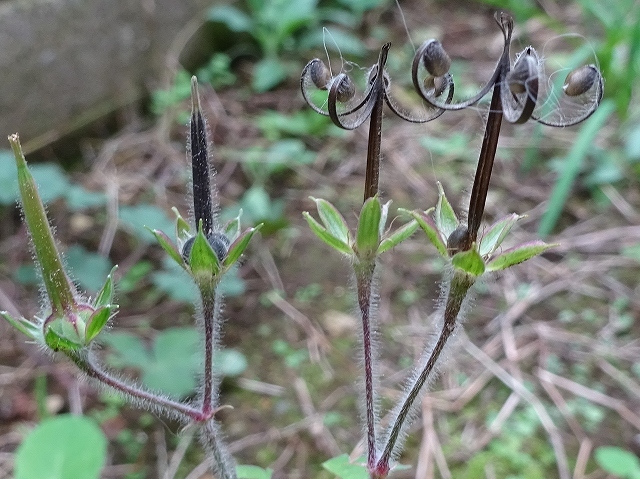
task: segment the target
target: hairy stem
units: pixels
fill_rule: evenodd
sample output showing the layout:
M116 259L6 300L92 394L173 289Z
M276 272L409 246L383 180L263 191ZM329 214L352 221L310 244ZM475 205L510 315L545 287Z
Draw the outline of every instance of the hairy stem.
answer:
M408 389L408 392L404 401L392 420L391 425L382 454L375 467L376 477L385 478L389 471L391 457L403 427L408 419L410 412L426 381L430 377L439 358L446 344L459 324L458 318L462 304L474 282L473 278L464 273L456 271L451 281L444 312L444 323L438 339L425 365Z
M370 262L366 264L358 264L355 269L356 275L358 302L361 315L363 332L363 351L365 375L365 404L368 454L367 459L367 463L370 470L374 468L376 461L376 451L375 428L376 419L375 408L373 366L374 359L372 349L371 315L372 303L372 288L373 276L375 268L375 262Z
M67 356L88 376L117 391L126 397L148 407L149 404L156 406L170 413L176 413L197 422L207 421L211 417L199 410L182 403L166 398L125 382L113 376L94 360L89 353L67 352Z
M237 477L234 460L221 439L221 431L213 418L204 425L201 431L201 440L205 447L211 454L213 461L213 471L217 473L217 477L221 479L237 479Z

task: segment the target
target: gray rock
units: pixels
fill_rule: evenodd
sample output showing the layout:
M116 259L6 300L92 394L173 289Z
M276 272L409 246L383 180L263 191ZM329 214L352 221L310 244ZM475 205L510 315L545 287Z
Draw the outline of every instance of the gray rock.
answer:
M164 68L167 51L177 33L212 4L212 0L0 0L0 137L5 138L9 133L19 132L26 150L33 150L68 132L139 98L145 91L145 84L151 79L158 81Z

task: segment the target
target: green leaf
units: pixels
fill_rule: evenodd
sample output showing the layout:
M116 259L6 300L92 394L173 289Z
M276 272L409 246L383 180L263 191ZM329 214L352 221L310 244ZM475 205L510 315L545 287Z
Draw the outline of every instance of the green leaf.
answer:
M143 342L135 335L131 333L120 331L111 331L101 337L101 342L109 347L110 350L106 357L107 363L114 368L132 367L141 368L148 364L150 360L148 351Z
M197 374L200 368L200 333L194 328L170 328L157 333L153 339L151 350L144 345L140 339L131 333L115 332L105 335L104 342L113 349L107 357L109 364L116 368L133 367L141 371L141 380L144 385L149 388L177 398L185 397L192 394L197 386Z
M262 93L272 89L286 79L288 74L282 62L275 58L268 57L261 60L254 66L252 81L252 86L253 90L259 93Z
M80 185L70 184L64 194L67 203L70 209L78 211L89 208L101 206L106 203L106 195L101 192L94 192L86 189Z
M244 372L248 366L247 358L240 352L234 349L223 349L215 352L213 365L215 370L219 373L227 377L233 377L238 376Z
M381 241L379 248L378 246L377 254L379 255L392 248L396 246L402 242L410 237L419 227L419 223L414 219L409 222Z
M236 465L236 473L239 479L270 479L274 470L268 469L264 469L257 466L249 465Z
M185 266L184 260L177 248L170 239L165 233L159 230L153 230L149 229L156 239L160 245L169 256L172 259L179 265L184 268Z
M18 448L15 458L15 479L33 479L37 478L56 479L97 479L105 463L107 448L107 440L104 434L94 421L83 416L62 415L41 422L26 438Z
M361 210L356 236L356 254L360 260L369 260L373 258L379 246L380 240L380 224L382 214L380 200L375 196L366 200Z
M100 308L94 313L91 316L87 322L85 333L85 343L87 344L95 338L102 330L112 316L112 309L117 309L105 306Z
M194 328L171 328L163 330L154 339L151 357L151 361L142 368L142 381L148 388L161 391L171 396L181 398L192 394L197 386L197 373L200 367L199 353L200 349L200 333Z
M351 463L348 454L343 454L341 455L330 459L322 464L323 468L334 474L342 479L369 479L369 475L366 467L364 463L358 464Z
M219 259L209 243L202 230L202 220L201 220L198 233L195 237L188 261L192 274L197 284L201 285L206 284L211 284L219 274L221 265Z
M113 277L118 267L119 266L115 265L107 276L106 280L99 292L97 294L95 299L92 303L94 307L98 308L102 306L110 305L113 301L114 291L114 281Z
M108 275L113 266L110 260L106 257L90 251L79 245L75 245L68 248L65 256L68 267L72 274L73 278L77 280L83 288L93 292L98 291L103 285L103 278Z
M119 212L119 221L125 228L135 235L137 239L146 243L152 242L145 224L151 228L163 231L171 231L174 227L173 222L169 219L164 210L154 205L148 204L140 204L132 206L121 206Z
M251 32L254 27L252 19L245 13L234 7L226 5L214 6L208 11L207 20L213 22L219 22L224 24L231 30L237 32Z
M311 230L315 233L318 238L334 249L341 253L348 255L353 255L353 251L350 246L332 235L307 212L303 212L303 216L307 221Z
M166 258L163 262L163 269L159 271L153 272L150 276L150 280L157 289L169 295L172 300L192 305L199 300L199 294L191 276L186 270L176 265L176 263Z
M241 256L251 240L253 236L262 226L262 224L258 224L255 228L250 228L244 231L229 247L227 255L224 259L223 263L225 268L231 267Z
M487 263L487 271L500 271L525 261L544 252L545 251L557 245L558 244L548 244L540 240L536 240L507 250Z
M351 244L351 236L345 220L338 210L329 202L323 199L318 199L310 197L316 204L319 216L325 227L328 232L337 239L347 244Z
M424 212L416 211L410 212L410 213L425 233L430 241L436 248L441 255L445 257L448 257L447 247L435 222L429 214L430 210Z
M18 188L16 163L11 152L8 150L0 150L0 205L10 205L15 203L18 199Z
M43 203L48 203L60 198L65 198L71 185L64 170L57 164L51 163L44 163L42 164L35 164L30 167L34 180L38 186L38 190Z
M42 330L40 325L31 322L24 318L14 318L6 311L0 311L0 315L12 326L17 330L28 337L32 340L36 341L38 344L42 344L44 340L42 333Z
M475 242L470 250L457 253L452 257L452 262L453 266L472 276L478 277L484 273L485 269L485 265L483 260L478 252Z
M435 221L437 229L444 238L448 238L451 234L454 231L459 227L459 222L452 207L448 201L441 183L439 181L437 184L439 192L439 196L436 208L435 217Z
M299 45L301 50L314 50L327 48L328 51L333 51L345 56L353 56L364 57L368 51L366 46L362 40L355 35L338 27L332 26L327 34L320 28L314 29L302 37Z
M499 247L516 222L523 217L514 213L501 218L490 226L483 236L480 245L479 251L481 256L484 256L493 253L497 247Z
M619 447L611 446L605 446L596 449L595 454L596 461L601 468L607 472L623 478L631 478L634 473L640 472L640 462L634 454Z

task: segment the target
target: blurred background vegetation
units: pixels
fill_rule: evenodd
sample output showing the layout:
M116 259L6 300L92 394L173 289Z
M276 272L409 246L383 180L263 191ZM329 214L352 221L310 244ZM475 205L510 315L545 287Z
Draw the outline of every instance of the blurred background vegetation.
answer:
M535 478L557 477L556 461L565 453L573 478L640 477L640 283L640 110L637 103L640 63L640 5L634 0L490 0L463 2L391 0L247 0L213 3L176 26L160 65L127 102L111 101L108 115L78 114L67 129L55 124L22 139L69 264L80 287L94 293L114 263L119 265L118 298L122 309L102 348L106 362L152 387L183 398L194 394L195 383L184 371L198 371L192 311L195 290L164 257L144 225L172 232L170 207L187 212L185 144L190 75L197 74L213 137L221 222L243 209L244 222L266 224L236 276L223 284L227 299L225 345L217 359L224 377L221 403L235 407L219 414L238 462L273 468L275 478L331 478L320 464L342 452L362 453L357 401L357 331L347 267L308 232L300 213L312 207L308 195L331 199L352 224L360 206L366 148L366 131L343 132L302 104L298 82L301 69L312 57L329 58L333 70L351 70L354 77L373 62L382 43L393 41L388 67L399 97L411 104L410 65L416 43L438 37L452 58L457 91L462 98L486 80L501 49L501 36L492 19L495 9L508 9L516 19L514 50L533 44L544 58L547 76L584 63L598 63L605 76L605 98L599 114L577 127L554 129L532 124L504 127L487 205L487 220L513 212L529 215L518 232L519 240L543 236L560 247L478 287L478 298L450 365L424 402L421 417L412 429L402 462L412 466L394 477ZM11 477L15 448L38 420L63 412L81 412L97 421L109 440L109 460L101 478L206 477L201 449L171 423L159 421L80 381L72 367L45 356L0 323L0 477ZM389 115L384 125L381 188L394 207L427 209L437 201L436 181L442 181L452 201L464 203L481 143L483 108L447 114L426 126L403 123ZM381 269L380 332L383 407L394 403L403 379L429 337L443 264L418 234L386 259ZM0 308L29 317L38 311L37 277L17 207L15 169L6 148L0 154ZM524 401L505 383L504 374L522 383L533 393L533 401ZM12 111L1 111L4 124L11 124ZM48 95L34 86L31 95Z

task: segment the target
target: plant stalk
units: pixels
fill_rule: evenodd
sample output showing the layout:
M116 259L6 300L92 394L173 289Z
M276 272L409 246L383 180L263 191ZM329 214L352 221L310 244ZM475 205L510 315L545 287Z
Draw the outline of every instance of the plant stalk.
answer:
M108 372L101 368L88 354L75 352L65 352L66 355L88 376L117 391L127 397L137 400L142 404L148 405L152 404L170 412L177 413L190 419L195 422L201 423L210 419L211 414L205 415L202 411L179 402L158 395L127 383L114 377Z
M409 416L410 412L426 381L430 377L439 358L446 344L459 324L458 317L463 302L469 290L474 283L475 279L465 273L456 271L452 279L444 312L444 322L441 332L432 352L424 367L411 386L402 405L398 410L391 423L392 425L388 434L382 454L375 467L376 477L385 478L390 470L390 460L403 426Z
M365 375L365 404L367 436L367 466L372 471L376 463L376 448L375 429L376 419L374 390L373 361L371 322L372 288L373 277L376 263L372 261L365 264L358 264L355 268L357 287L358 302L362 320L363 338L363 352Z

